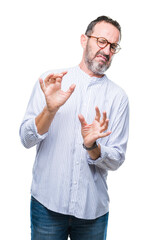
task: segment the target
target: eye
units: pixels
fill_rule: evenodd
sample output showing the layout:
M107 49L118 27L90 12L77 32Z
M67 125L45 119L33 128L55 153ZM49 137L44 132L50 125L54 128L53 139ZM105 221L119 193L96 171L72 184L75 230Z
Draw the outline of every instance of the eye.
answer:
M106 45L107 44L107 40L103 38L99 38L98 41L99 44L102 45Z
M113 43L112 45L111 43L111 49L116 50L118 46L118 45Z
M98 41L98 45L100 48L104 48L107 44L107 40L103 38L99 38Z

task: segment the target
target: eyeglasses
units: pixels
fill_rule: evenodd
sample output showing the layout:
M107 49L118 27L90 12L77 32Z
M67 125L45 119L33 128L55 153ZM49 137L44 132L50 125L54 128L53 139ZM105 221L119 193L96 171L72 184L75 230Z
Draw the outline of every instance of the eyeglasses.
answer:
M95 38L97 41L98 48L99 47L103 49L104 48L109 44L110 44L110 51L114 54L118 53L119 52L121 48L119 44L115 43L111 43L106 39L102 37L89 36L87 35L88 38Z

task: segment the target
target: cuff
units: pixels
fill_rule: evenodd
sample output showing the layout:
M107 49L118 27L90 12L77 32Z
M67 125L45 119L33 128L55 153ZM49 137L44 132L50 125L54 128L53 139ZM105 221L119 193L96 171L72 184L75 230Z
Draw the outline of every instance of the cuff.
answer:
M41 135L37 132L37 128L35 122L35 117L31 123L31 127L34 134L37 139L42 140L48 135L48 132L47 132L42 135Z
M100 144L101 152L101 156L95 160L91 159L88 153L87 152L87 157L88 163L93 165L97 165L103 161L105 160L108 155L107 151L107 147L104 146ZM97 144L98 146L98 143Z

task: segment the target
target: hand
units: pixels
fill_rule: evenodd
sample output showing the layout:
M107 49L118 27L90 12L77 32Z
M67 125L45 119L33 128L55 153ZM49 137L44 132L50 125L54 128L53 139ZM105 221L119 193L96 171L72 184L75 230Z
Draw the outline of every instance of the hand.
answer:
M94 120L92 124L87 124L84 117L81 114L78 116L81 124L81 131L83 138L85 147L92 147L94 143L98 138L102 138L107 136L111 134L111 131L103 132L107 130L109 121L107 118L106 112L103 112L103 116L102 120L100 120L101 116L100 112L98 108L98 107L95 108L96 112L96 115Z
M61 89L61 85L62 79L65 74L67 74L67 72L63 72L59 74L50 74L45 78L44 83L42 79L39 79L40 85L41 88L45 96L46 101L47 105L47 108L50 113L54 113L55 112L66 102L73 92L75 88L75 84L72 84L66 92L62 91Z

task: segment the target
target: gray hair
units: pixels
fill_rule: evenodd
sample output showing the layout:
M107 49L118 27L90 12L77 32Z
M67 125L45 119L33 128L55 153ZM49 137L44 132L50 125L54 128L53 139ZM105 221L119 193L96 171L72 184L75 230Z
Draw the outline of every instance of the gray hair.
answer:
M111 24L117 28L119 30L120 34L120 40L121 38L121 28L120 24L116 21L106 16L101 16L97 18L91 22L90 23L87 28L85 34L86 35L92 34L94 27L97 23L102 22L103 22L103 21Z

